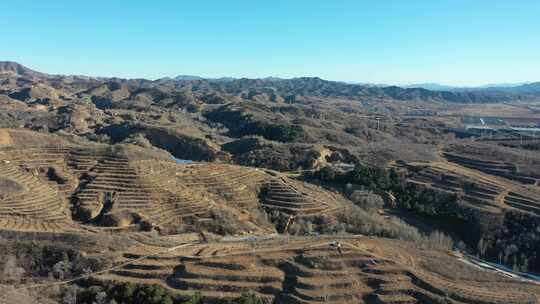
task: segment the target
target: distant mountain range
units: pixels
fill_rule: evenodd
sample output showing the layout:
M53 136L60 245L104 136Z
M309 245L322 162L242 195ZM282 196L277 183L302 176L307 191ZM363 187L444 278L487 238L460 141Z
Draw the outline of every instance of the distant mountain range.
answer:
M451 86L442 84L434 83L428 83L405 85L400 87L407 88L422 88L435 91L456 91L460 92L473 91L494 91L513 92L518 93L537 92L540 86L540 82L527 82L525 83L513 83L493 84L489 84L480 86L472 87L467 87Z
M462 89L462 87L458 87L452 86L436 83L418 83L420 84L401 85L401 87L406 88L421 88L429 90L440 91L452 91Z
M329 98L345 98L354 100L381 99L390 99L398 101L405 101L414 100L461 103L485 103L508 102L520 100L540 99L540 82L509 86L505 85L473 88L461 88L441 85L432 83L403 86L405 87L363 84L353 84L342 82L325 80L315 77L303 77L288 79L270 77L257 79L237 78L217 78L213 79L187 75L181 75L174 78L163 78L156 80L109 78L93 78L81 76L71 76L53 75L37 72L14 62L0 62L0 75L23 77L33 80L38 79L60 79L64 81L71 81L75 78L79 81L93 81L113 83L122 83L126 85L151 87L174 82L176 86L191 86L190 90L208 93L213 92L251 99L258 95L273 100L293 100L299 96L307 96Z
M540 82L534 82L516 86L504 87L505 86L497 87L491 87L485 88L482 90L498 91L509 92L521 94L532 94L539 95L540 89Z

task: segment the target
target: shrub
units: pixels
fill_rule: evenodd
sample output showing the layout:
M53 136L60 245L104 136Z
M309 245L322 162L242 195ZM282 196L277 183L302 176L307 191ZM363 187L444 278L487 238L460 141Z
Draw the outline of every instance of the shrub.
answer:
M220 209L218 210L212 210L211 216L213 220L209 221L200 222L196 225L198 225L197 230L204 229L211 232L221 235L232 235L238 233L238 228L235 224L237 221L236 217L229 211Z
M187 301L182 303L185 304L198 304L202 303L202 296L200 292L196 292L195 294L191 296L191 298Z
M0 273L8 268L11 275L3 278L8 278L18 273L23 273L27 276L38 277L47 277L59 279L68 279L83 275L89 271L94 272L105 268L110 264L110 260L106 256L94 257L83 256L77 249L69 246L57 245L44 245L31 241L18 241L13 244L5 243L7 244L0 243Z
M431 249L452 250L454 246L454 243L451 237L439 231L433 231L429 236L424 238L424 242L423 246L428 248Z
M73 286L64 289L62 293L63 300L62 303L69 304L114 304L118 303L133 304L200 304L204 303L225 304L265 304L266 302L253 293L244 293L239 298L232 300L215 300L210 302L204 301L200 292L193 294L189 299L182 301L175 301L170 293L163 287L159 285L149 285L129 283L122 283L118 284L112 283L107 283L103 285L93 285L84 289Z
M346 211L338 215L339 224L337 224L338 229L345 232L358 234L371 235L413 241L423 248L430 249L452 250L454 244L452 238L439 231L435 231L428 235L421 234L418 229L400 220L386 220L382 218L377 214L369 213L357 207Z
M303 235L312 233L314 229L311 221L301 218L296 220L291 224L289 225L288 230L287 232L292 235Z
M67 285L69 286L63 288L61 292L61 296L60 303L63 304L77 304L77 300L79 291L78 287L74 285Z
M5 265L4 263L2 274L4 279L11 281L15 281L16 282L23 278L25 272L24 268L18 266L18 262L16 256L12 255L8 255L6 259L5 260Z
M166 289L158 285L148 285L129 283L123 283L117 285L109 284L102 286L97 285L91 286L82 291L77 294L77 304L111 303L149 304L173 304L173 299Z
M369 211L373 211L384 207L384 201L382 197L370 191L353 191L350 198L355 204L364 210Z
M237 303L242 304L265 304L265 301L253 294L249 293L245 293L239 298Z

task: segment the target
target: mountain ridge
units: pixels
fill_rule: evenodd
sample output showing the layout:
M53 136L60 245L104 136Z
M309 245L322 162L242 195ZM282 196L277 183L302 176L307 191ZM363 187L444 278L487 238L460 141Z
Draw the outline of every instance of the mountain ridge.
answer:
M273 77L259 78L206 78L190 75L180 75L173 78L167 77L155 80L96 77L92 79L104 82L114 82L138 85L143 82L149 85L171 84L181 87L190 87L190 90L199 91L213 91L250 99L257 95L266 94L271 99L293 99L297 96L304 96L328 98L342 98L354 100L377 99L391 99L397 101L407 101L411 100L459 103L492 103L509 102L517 100L527 100L540 97L540 82L514 87L504 87L464 90L431 90L420 87L382 86L375 86L367 84L354 84L337 81L325 80L319 77L299 77L287 79ZM27 77L31 79L42 78L64 78L75 77L80 80L85 80L84 76L51 75L35 71L15 62L9 61L0 62L0 74Z

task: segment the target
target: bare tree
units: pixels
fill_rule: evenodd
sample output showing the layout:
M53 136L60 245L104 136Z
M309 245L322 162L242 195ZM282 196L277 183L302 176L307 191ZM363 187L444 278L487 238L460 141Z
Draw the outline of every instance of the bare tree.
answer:
M70 286L64 290L62 300L61 298L61 303L64 304L77 304L77 288L73 286Z
M24 276L25 272L24 268L18 266L17 263L17 259L15 255L8 255L6 259L6 261L3 268L3 274L4 278L7 278L8 280L17 281L17 282Z

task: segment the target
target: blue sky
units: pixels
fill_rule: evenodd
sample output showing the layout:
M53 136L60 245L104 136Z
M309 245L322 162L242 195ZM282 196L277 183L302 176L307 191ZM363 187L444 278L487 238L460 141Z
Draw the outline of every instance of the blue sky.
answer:
M185 74L209 77L281 77L318 76L326 79L361 82L402 84L428 82L463 85L509 82L540 81L540 0L505 1L499 0L389 0L385 1L339 0L255 0L141 1L137 0L45 1L0 0L2 16L0 47L0 60L13 60L37 70L52 73L139 78L155 78Z

